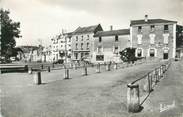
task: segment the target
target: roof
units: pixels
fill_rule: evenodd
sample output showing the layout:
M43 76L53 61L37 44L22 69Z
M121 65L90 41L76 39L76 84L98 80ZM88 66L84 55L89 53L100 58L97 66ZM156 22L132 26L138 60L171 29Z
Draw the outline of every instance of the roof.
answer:
M104 31L100 31L95 34L94 37L105 36L109 36L122 35L130 35L130 30L128 29L121 29L119 30Z
M74 32L70 32L62 34L66 36L68 37L71 37L72 36Z
M163 19L148 19L148 22L145 22L145 20L132 20L130 24L130 26L135 25L144 24L148 24L161 23L178 23L176 21L172 21Z
M96 30L99 26L102 30L102 28L100 24L96 25L95 25L84 27L79 27L73 32L74 34L85 33L94 32L94 34Z

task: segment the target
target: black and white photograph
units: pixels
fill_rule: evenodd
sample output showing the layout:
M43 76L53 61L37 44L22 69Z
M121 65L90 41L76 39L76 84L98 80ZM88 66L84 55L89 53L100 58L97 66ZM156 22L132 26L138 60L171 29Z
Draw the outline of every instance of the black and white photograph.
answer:
M183 0L0 0L0 117L183 117Z

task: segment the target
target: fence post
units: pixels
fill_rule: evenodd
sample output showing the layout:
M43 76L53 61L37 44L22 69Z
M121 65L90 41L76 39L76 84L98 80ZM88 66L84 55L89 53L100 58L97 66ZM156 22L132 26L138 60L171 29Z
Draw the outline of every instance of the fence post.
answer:
M148 88L149 94L152 90L152 76L151 78L150 73L148 73Z
M52 68L54 68L54 62L52 65Z
M69 69L65 68L64 79L69 79Z
M155 79L156 85L158 81L159 83L159 78L158 69L156 67L155 72L155 77L156 77Z
M47 69L48 72L50 72L50 66L48 66Z
M28 68L28 73L31 74L32 74L32 68Z
M163 66L161 64L161 77L165 76L163 74Z
M100 73L100 63L97 64L96 73Z
M127 87L127 107L129 112L138 112L140 109L140 104L139 89L139 85L137 84L128 84Z
M38 85L41 84L41 72L35 72L34 77L34 83Z

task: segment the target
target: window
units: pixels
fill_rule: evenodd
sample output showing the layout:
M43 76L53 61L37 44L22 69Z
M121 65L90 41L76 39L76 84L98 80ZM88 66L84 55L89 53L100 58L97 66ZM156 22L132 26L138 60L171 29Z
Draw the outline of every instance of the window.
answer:
M153 34L151 34L149 35L150 39L150 44L154 44L155 42L155 35Z
M138 33L142 33L142 26L138 26Z
M81 36L81 41L83 41L83 36Z
M118 46L114 47L114 54L118 54L118 47L116 47Z
M163 34L164 40L164 44L168 44L168 40L169 34L167 33L168 34Z
M137 52L137 57L142 57L142 49L138 49Z
M83 43L81 43L81 50L83 50Z
M137 35L138 40L137 41L138 44L142 44L142 35L140 34L141 35Z
M84 56L84 53L81 53L81 58L85 57Z
M97 51L99 53L103 52L102 51L102 46L98 46Z
M168 25L164 25L164 31L165 33L168 32L169 28Z
M78 41L78 36L76 36L76 41Z
M75 59L78 59L78 53L74 53L75 55Z
M76 42L76 51L78 48L78 44Z
M87 35L87 39L88 41L90 37L88 36L90 35Z
M168 59L168 52L169 50L168 49L164 49L163 54L163 59Z
M153 25L151 25L151 32L154 32L155 28L155 26Z
M99 42L102 42L102 37L99 37Z
M87 43L87 50L89 50L89 43Z
M150 57L154 57L155 55L155 49L150 49L149 51Z
M118 42L118 35L115 35L115 42Z

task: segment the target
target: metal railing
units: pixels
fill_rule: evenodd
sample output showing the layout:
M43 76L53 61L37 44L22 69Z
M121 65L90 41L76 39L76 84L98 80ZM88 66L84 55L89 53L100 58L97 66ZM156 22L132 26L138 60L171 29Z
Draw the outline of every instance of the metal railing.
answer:
M161 65L153 70L149 72L140 78L134 81L127 85L128 90L127 91L127 101L128 111L131 112L136 112L140 110L140 108L145 101L153 90L155 89L155 87L159 81L165 77L166 70L167 71L171 64L171 61L168 61L168 62L162 65Z

